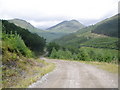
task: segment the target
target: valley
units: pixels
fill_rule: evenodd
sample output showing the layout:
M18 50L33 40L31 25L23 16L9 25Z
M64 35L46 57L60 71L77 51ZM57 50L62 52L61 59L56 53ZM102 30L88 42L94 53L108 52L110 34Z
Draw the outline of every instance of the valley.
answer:
M29 30L30 32L35 33L36 33L40 36L44 37L48 43L49 42L50 42L54 40L55 39L57 39L63 36L67 35L71 33L73 33L79 30L80 29L86 27L80 23L76 20L66 21L64 21L54 26L47 29L48 30L43 30L36 28L28 22L24 21L26 20L16 19L12 19L14 20L7 20L11 23L13 23L18 26Z

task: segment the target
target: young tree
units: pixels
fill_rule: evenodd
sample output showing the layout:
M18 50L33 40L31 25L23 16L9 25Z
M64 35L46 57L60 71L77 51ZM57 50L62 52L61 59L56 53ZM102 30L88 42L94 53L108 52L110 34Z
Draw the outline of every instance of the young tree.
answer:
M53 48L51 53L50 56L52 58L56 58L57 56L57 52L55 48Z

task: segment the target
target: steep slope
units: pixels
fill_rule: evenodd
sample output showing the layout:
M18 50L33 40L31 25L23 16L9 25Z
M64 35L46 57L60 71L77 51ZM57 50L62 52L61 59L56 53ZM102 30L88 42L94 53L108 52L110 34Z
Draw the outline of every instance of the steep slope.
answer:
M52 32L59 32L72 33L78 31L80 29L84 28L85 26L76 20L72 20L70 21L64 21L58 24L47 29L48 30Z
M120 33L118 31L118 23L120 23L120 14L118 14L110 18L106 19L101 22L100 22L95 25L97 27L91 32L94 33L101 34L114 37L120 37L120 36L118 36Z
M116 31L118 30L117 23L115 23L116 18L117 19L116 17L117 15L114 16L106 20L100 22L92 26L87 27L80 30L75 33L65 36L59 39L55 40L55 42L61 45L69 47L78 47L78 48L82 46L87 47L103 48L118 49L118 44L117 46L118 39L116 38L115 37L117 37L118 32ZM107 31L104 32L111 34L109 33L114 33L114 39L113 37L109 37L112 35L107 36L106 34L99 34L98 32L98 34L93 31L98 30L96 29L101 27L101 25L103 29ZM111 26L107 25L106 24L106 23L110 23L112 24ZM111 31L109 27L110 27L114 30ZM99 28L98 31L100 30Z
M2 21L2 31L7 33L8 34L12 34L10 33L15 34L16 34L16 33L20 35L20 36L24 41L27 47L29 47L32 51L37 52L39 52L40 53L41 51L42 53L45 45L45 39L41 37L34 33L32 33L26 29L19 27L12 23L7 22L9 21L3 20Z
M26 30L4 20L5 21L1 20L3 21L0 20L0 28L0 32L1 30L3 31L1 36L0 43L1 44L1 43L2 40L2 45L1 45L0 46L0 53L2 52L2 56L0 55L0 88L26 88L32 83L36 81L37 81L38 77L40 77L52 70L54 66L53 64L50 64L42 60L35 58L35 56L32 50L34 48L28 48L26 42L27 40L29 43L29 45L34 44L37 49L39 49L40 46L42 46L42 44L38 46L35 45L35 43L39 43L42 38L38 37L36 37L37 35L31 33L27 30ZM27 38L26 39L24 38L23 40L23 36ZM14 30L13 33L11 30ZM14 32L15 30L16 32L15 34ZM22 35L19 34L21 33ZM0 33L1 34L1 31ZM2 61L1 59L2 58Z

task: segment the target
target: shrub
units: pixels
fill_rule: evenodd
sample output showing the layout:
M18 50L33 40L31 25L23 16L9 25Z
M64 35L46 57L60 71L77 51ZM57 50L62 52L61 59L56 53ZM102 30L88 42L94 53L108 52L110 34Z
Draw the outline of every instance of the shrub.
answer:
M26 47L25 43L24 42L19 35L9 34L4 34L3 32L3 38L2 36L3 42L3 46L2 44L3 48L3 52L6 50L7 51L8 50L10 52L14 53L14 52L20 55L21 54L26 57L32 57L33 55L32 51ZM3 53L3 54L4 54L5 53Z

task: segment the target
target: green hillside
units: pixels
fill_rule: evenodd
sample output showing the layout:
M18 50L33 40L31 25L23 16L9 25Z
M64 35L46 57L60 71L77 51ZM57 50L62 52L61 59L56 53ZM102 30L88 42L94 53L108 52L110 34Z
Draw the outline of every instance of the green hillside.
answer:
M93 28L95 29L91 32L94 33L101 34L114 37L120 37L119 35L120 33L119 34L118 29L120 26L118 26L118 23L120 23L120 14L118 14L110 18L106 19L101 22L98 23L94 26L97 28Z
M116 49L118 50L118 44L117 46L118 42L118 39L117 38L105 37L96 37L98 38L94 38L88 41L84 42L81 44L79 45L83 47L83 46L86 47L90 47L99 48L103 48Z
M15 25L25 29L27 29L31 32L33 33L39 30L40 31L42 32L42 30L40 30L31 25L30 23L24 20L20 19L12 19L7 21L11 22L9 23L14 23Z
M68 35L68 33L56 32L51 32L47 31L41 32L37 31L39 32L36 32L38 35L44 37L46 40L46 42L50 42L56 39L58 39L64 36Z

